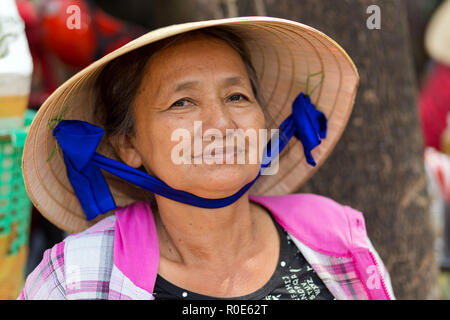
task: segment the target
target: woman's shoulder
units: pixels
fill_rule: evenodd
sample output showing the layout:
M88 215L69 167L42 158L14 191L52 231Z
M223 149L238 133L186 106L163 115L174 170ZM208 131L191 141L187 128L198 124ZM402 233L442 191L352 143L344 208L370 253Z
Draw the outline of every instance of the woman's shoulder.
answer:
M298 220L302 223L309 223L316 226L320 229L322 234L327 235L334 234L340 238L345 239L348 245L354 247L367 247L367 234L364 216L362 212L348 205L339 203L333 199L320 195L308 193L302 194L292 194L288 196L296 213L294 220ZM304 214L299 214L300 211Z
M103 237L108 237L110 234L114 235L115 227L116 215L111 215L102 219L90 227L81 232L70 234L62 241L67 244L70 243L81 242L97 242L100 238L100 242Z
M352 241L357 241L361 240L360 237L366 237L366 230L364 216L362 212L348 205L340 203L331 198L320 195L308 193L286 195L284 201L287 201L289 206L296 212L295 218L308 221L316 224L324 228L324 224L328 224L334 229L339 228L342 232L347 232ZM299 212L313 213L315 214L299 214Z
M298 220L305 223L316 223L320 225L325 221L340 224L344 227L348 227L347 220L352 220L351 228L354 223L360 226L364 226L364 218L361 212L347 205L342 204L330 198L320 195L308 193L296 193L279 196L251 196L250 199L265 206L269 209L277 216L290 220Z
M101 220L87 229L81 232L72 234L65 238L62 243L64 244L64 260L66 267L71 268L75 270L80 267L94 267L94 263L100 267L100 265L106 265L113 261L105 261L100 259L101 256L107 256L112 258L112 254L114 245L115 223L116 218L114 214ZM104 254L107 252L111 252L111 254Z
M63 239L65 260L66 264L71 263L78 264L83 261L87 261L89 256L95 256L103 252L113 250L115 229L116 215L112 215L107 217L106 217L82 232L72 234Z
M69 295L76 295L78 291L83 294L85 299L86 290L81 290L87 285L92 287L90 298L99 298L107 292L104 290L98 290L99 284L104 287L109 281L113 265L114 234L115 226L115 216L111 215L101 220L89 228L79 233L72 234L68 236L62 241L45 251L42 259L38 266L28 275L23 289L18 299L32 300L67 299Z
M269 209L281 225L288 231L295 235L305 243L314 248L332 248L334 253L340 253L344 254L350 247L360 246L367 247L367 237L363 213L349 206L338 203L334 200L324 196L307 193L299 193L280 196L254 196L250 199L263 205Z

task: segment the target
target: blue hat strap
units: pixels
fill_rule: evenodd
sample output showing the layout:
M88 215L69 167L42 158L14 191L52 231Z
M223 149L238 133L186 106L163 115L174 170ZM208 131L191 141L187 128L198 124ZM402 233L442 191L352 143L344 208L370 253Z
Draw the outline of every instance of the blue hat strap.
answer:
M327 123L326 117L310 102L310 97L302 93L293 102L293 113L280 125L278 138L274 141L270 140L266 147L260 171L256 177L234 194L226 198L214 199L203 198L181 190L174 189L159 179L123 163L100 155L96 151L104 133L102 128L83 121L73 120L61 120L53 130L53 134L57 140L60 148L62 149L68 178L89 221L101 214L117 208L107 183L100 169L104 170L122 179L154 193L176 201L204 208L218 208L228 206L245 194L283 149L293 135L302 142L306 159L311 166L316 165L310 151L317 146L326 135Z

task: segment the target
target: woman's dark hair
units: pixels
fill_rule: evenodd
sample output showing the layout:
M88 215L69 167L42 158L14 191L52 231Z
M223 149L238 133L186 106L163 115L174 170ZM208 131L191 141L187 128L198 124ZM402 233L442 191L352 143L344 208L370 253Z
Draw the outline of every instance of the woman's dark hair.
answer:
M134 126L133 105L144 74L145 67L151 55L161 49L168 47L189 34L201 34L208 35L223 40L239 53L246 67L255 97L262 107L267 120L270 117L265 110L263 100L259 89L256 72L250 60L250 56L241 38L229 31L219 27L210 27L181 34L144 46L117 58L110 62L103 68L98 77L95 85L97 92L94 113L98 122L102 125L105 130L106 136L122 135L130 137L134 135Z

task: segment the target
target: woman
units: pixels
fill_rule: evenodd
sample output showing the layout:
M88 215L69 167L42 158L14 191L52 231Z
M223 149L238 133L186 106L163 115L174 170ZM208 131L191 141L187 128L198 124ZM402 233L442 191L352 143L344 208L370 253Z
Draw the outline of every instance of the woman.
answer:
M366 235L362 213L320 196L298 194L267 196L295 191L325 159L343 131L351 110L358 81L356 69L350 59L338 45L316 30L291 21L265 17L246 17L199 22L168 27L151 32L98 61L67 82L43 105L30 130L24 154L24 175L30 196L41 212L58 226L74 234L47 251L41 263L28 278L19 299L339 299L394 299L388 274ZM258 135L255 143L250 133L278 127L280 135L274 135L264 150L265 135ZM255 149L260 156L256 162L249 159ZM234 134L244 142L233 145ZM47 142L47 152L42 153L43 140ZM289 147L278 155L293 135Z

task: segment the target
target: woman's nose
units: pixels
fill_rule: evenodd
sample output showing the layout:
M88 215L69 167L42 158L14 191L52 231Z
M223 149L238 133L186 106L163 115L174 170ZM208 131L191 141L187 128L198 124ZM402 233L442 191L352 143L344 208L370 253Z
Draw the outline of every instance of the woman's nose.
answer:
M226 135L226 129L236 129L237 127L235 120L228 106L223 102L219 99L215 99L206 106L203 111L204 113L202 119L203 130L211 129L215 129L221 131L224 136Z

